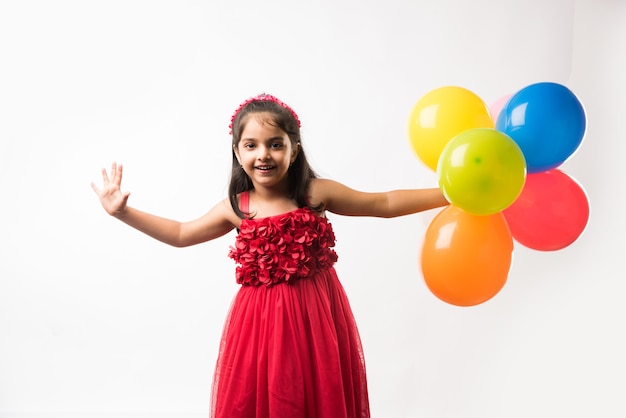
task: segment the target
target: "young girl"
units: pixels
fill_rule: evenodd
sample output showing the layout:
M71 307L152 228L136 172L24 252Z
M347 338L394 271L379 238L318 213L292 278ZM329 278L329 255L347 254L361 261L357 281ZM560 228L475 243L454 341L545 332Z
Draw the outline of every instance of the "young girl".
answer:
M130 193L121 191L122 166L114 163L109 174L103 169L103 187L92 186L106 211L127 224L165 243L178 247L190 246L217 238L237 228L238 234L229 255L236 263L236 279L241 285L226 320L213 382L211 415L216 418L369 418L369 409L364 359L358 331L346 296L333 267L337 257L334 250L335 238L331 225L325 217L326 212L354 216L397 217L449 204L439 189L399 190L382 193L359 192L334 181L318 178L308 163L301 142L299 117L289 106L271 95L262 94L246 101L236 110L231 120L233 166L228 197L197 219L189 222L179 222L155 216L126 205Z

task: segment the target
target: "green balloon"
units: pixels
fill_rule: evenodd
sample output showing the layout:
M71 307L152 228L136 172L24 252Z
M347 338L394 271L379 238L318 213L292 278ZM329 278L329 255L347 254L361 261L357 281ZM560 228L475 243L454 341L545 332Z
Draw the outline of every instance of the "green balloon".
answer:
M438 161L437 170L439 186L450 203L467 212L478 215L490 215L504 210L514 202L522 191L526 177L526 162L522 151L515 141L507 135L494 129L484 128L477 128L464 131L451 139L442 152Z

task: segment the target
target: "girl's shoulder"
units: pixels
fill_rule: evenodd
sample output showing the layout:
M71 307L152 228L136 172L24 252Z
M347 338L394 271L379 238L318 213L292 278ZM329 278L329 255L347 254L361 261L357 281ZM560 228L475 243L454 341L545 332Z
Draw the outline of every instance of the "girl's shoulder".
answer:
M342 184L330 179L320 178L310 179L307 195L309 205L313 207L317 207L321 205L325 207L337 194L341 193L342 188L346 188Z
M216 204L211 210L211 211L218 219L222 219L222 221L230 223L233 227L240 227L241 219L234 210L232 206L229 198L225 198ZM238 196L238 200L241 198Z
M327 179L318 178L314 178L309 181L307 192L307 202L311 207L317 206L324 203L323 195L324 187L327 183Z
M380 212L380 208L386 205L387 198L386 193L375 193L358 191L336 181L327 179L317 179L311 182L309 189L309 197L312 205L322 205L327 211L341 215L356 216L379 216Z

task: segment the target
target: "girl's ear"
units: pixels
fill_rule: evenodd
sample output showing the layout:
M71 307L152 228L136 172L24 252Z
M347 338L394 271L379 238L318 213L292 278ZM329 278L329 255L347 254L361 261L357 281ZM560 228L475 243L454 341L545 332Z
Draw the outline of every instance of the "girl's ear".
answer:
M298 154L300 150L300 142L296 143L294 147L292 147L292 151L291 162L293 164L297 158Z
M233 153L235 156L239 164L241 165L241 160L237 147L233 145Z

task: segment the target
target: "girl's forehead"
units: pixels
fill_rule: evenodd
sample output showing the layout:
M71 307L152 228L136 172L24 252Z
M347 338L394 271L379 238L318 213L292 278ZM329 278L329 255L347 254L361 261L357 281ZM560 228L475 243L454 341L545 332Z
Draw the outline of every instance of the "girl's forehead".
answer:
M253 137L256 139L263 139L267 137L285 136L286 134L283 130L276 125L272 114L267 112L260 113L254 113L250 114L246 121L245 121L241 137L245 139L249 137Z

